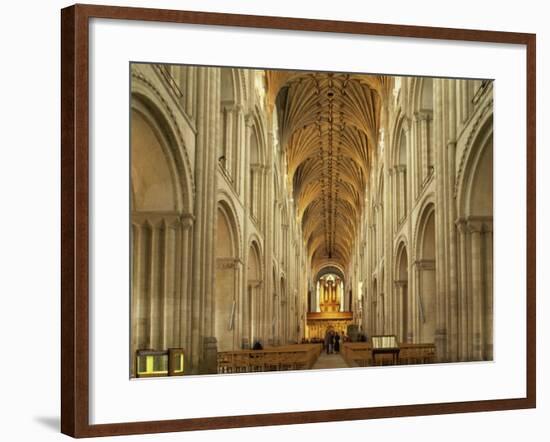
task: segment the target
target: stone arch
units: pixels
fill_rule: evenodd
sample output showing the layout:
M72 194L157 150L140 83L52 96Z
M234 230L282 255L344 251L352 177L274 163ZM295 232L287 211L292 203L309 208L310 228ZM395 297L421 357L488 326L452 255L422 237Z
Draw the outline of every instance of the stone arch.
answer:
M148 111L140 106L133 106L131 118L131 180L132 210L136 212L176 212L181 207L180 198L181 192L177 184L177 173L168 148L169 142L163 134L155 120Z
M146 79L142 75L132 74L132 98L131 103L132 111L140 112L154 129L156 136L164 140L163 149L172 174L173 185L177 198L177 210L189 215L193 215L194 193L194 176L186 146L174 115L159 91ZM131 130L133 129L131 120Z
M132 228L130 238L132 275L131 296L132 337L130 350L133 358L136 350L143 349L163 350L171 346L182 346L179 330L179 316L173 306L180 302L179 292L187 289L188 278L179 278L180 269L190 262L193 192L192 177L184 144L174 119L158 91L148 84L142 77L133 80L130 120L131 141L130 172L131 222Z
M254 234L248 242L247 263L247 294L245 302L245 331L244 335L249 338L249 343L253 344L256 339L261 339L261 312L263 305L262 293L263 283L263 257L258 238Z
M241 260L239 232L236 213L226 199L222 195L217 204L215 253L216 261L215 288L214 313L214 329L218 344L218 351L227 351L235 349L238 344L236 340L236 314L238 298L240 271Z
M411 258L413 261L420 258L421 254L419 253L420 249L419 241L420 237L420 232L422 225L422 216L429 210L435 210L435 192L429 192L421 199L418 205L420 207L419 214L416 220L416 223L413 227L412 235L411 254L412 252ZM431 209L430 206L434 206Z
M414 154L418 165L417 172L421 174L421 179L424 180L433 172L435 162L433 144L434 137L433 134L433 87L434 79L429 77L419 77L413 80L413 107L414 123L416 127L417 137Z
M412 82L413 106L413 112L415 113L420 112L433 111L433 77L415 77Z
M319 268L314 279L315 282L324 275L328 273L332 273L337 275L343 280L341 281L345 281L345 274L342 268L337 264L333 262L334 263L325 263L321 266Z
M256 144L255 148L255 152L251 151L251 159L253 153L255 156L254 161L262 165L266 165L267 151L267 133L265 117L263 117L262 110L256 106L248 117L251 125L251 135L253 135L253 140Z
M390 166L406 165L406 149L408 138L409 124L409 120L400 109L395 119L391 147L391 153L390 158L391 162Z
M221 132L222 138L218 146L217 158L220 165L235 183L239 183L239 170L241 149L238 147L244 142L240 135L243 133L245 124L242 110L246 102L246 93L244 83L244 72L240 69L228 68L220 69L220 82L221 118L222 128Z
M490 115L474 136L464 153L464 165L460 168L458 180L458 204L459 216L463 217L482 216L487 216L492 218L493 208L493 142L492 115ZM485 192L475 192L478 188L483 188Z
M248 201L252 218L260 222L264 203L265 174L266 156L267 157L265 120L261 116L261 109L255 108L253 112L247 117L250 127L248 144L249 148L249 178Z
M492 114L482 116L484 123L480 122L468 140L460 170L457 199L458 203L459 227L461 245L460 252L463 277L460 282L460 298L467 307L461 318L462 333L461 338L462 342L467 341L467 348L463 345L461 349L461 359L480 360L491 360L493 356L493 206L493 141Z
M431 201L426 204L421 212L418 223L415 254L416 258L415 264L417 268L418 286L418 298L420 319L419 334L419 339L423 342L435 342L436 318L436 244L435 219L435 204Z
M412 338L410 333L411 325L411 308L409 296L409 255L407 250L407 246L404 240L400 240L397 247L394 275L394 283L396 292L395 297L395 311L398 327L398 338L403 342L411 342Z
M397 209L393 212L397 215L395 221L398 224L405 218L407 210L407 202L408 190L407 186L408 148L408 121L403 114L398 116L393 139L392 157L393 183L393 206Z
M457 200L457 206L458 216L464 218L470 215L469 210L473 189L472 185L474 176L479 175L480 166L483 155L490 155L492 161L493 147L493 114L484 108L484 112L480 115L475 123L472 132L468 137L457 166L457 173L455 189L455 196ZM492 190L492 179L490 184ZM491 168L491 178L492 176L492 166Z

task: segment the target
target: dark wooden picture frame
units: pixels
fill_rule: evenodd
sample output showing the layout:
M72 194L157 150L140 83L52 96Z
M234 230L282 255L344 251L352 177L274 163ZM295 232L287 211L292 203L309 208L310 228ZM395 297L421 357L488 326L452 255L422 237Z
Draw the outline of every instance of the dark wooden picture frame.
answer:
M83 5L75 5L61 10L61 149L61 367L61 432L74 437L84 437L290 424L487 411L534 408L536 404L536 161L535 157L536 135L536 38L533 34L335 21L137 8ZM89 18L153 21L194 24L324 32L478 42L517 44L526 46L527 181L526 186L527 261L526 266L527 321L526 340L526 396L521 398L381 407L344 409L233 416L209 417L172 420L90 425L89 420L89 221L89 50Z

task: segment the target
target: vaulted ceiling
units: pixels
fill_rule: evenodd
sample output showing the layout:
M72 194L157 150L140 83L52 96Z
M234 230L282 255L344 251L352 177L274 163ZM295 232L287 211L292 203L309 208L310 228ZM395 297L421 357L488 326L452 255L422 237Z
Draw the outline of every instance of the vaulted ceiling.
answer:
M362 211L370 168L373 163L380 124L381 97L386 96L391 84L391 77L349 74L276 71L267 71L268 98L277 108L281 146L286 153L288 181L292 186L298 219L301 224L305 243L314 269L322 268L323 264L335 263L346 269L349 262Z

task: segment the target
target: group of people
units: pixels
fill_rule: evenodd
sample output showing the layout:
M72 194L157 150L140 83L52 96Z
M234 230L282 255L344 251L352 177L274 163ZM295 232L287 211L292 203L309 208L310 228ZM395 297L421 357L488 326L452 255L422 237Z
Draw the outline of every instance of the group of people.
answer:
M327 354L338 353L340 348L340 340L341 338L338 332L336 332L333 330L327 330L324 340L324 348Z

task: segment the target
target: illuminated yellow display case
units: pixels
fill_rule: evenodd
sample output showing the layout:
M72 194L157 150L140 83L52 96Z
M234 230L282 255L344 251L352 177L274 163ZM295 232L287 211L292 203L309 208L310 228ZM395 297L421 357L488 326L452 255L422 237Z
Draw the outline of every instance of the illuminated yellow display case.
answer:
M146 377L180 376L184 374L184 350L180 348L176 348L165 351L141 350L136 351L136 378Z

